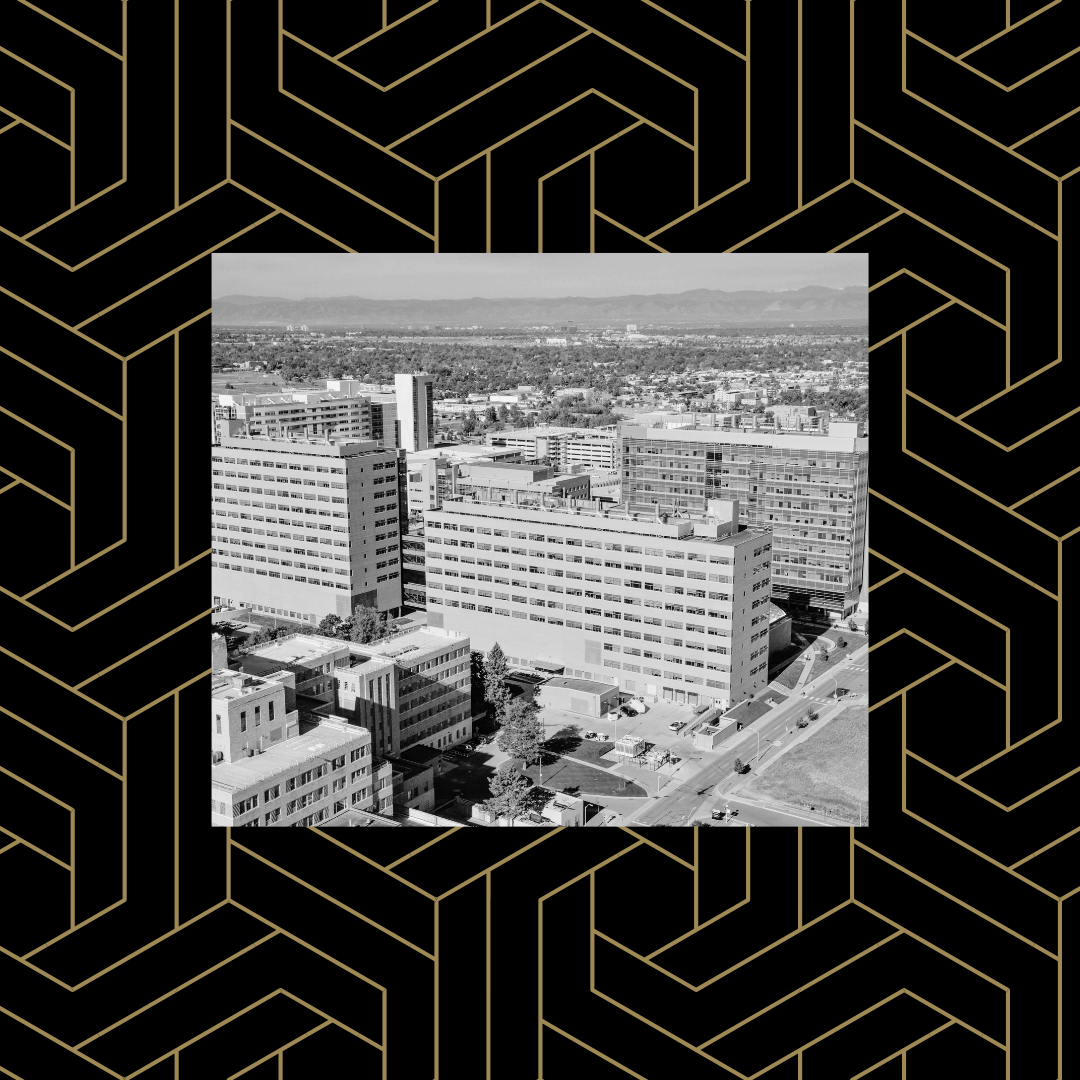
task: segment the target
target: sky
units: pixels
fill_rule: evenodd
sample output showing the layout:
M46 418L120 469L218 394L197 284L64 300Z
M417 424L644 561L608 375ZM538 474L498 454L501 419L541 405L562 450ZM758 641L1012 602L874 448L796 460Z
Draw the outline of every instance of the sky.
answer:
M610 296L683 292L703 288L735 291L746 289L785 291L816 285L838 288L868 284L868 253L635 254L529 253L466 254L462 253L224 253L212 255L212 298L230 295L271 296L292 299L358 296L370 299L449 299L521 297Z

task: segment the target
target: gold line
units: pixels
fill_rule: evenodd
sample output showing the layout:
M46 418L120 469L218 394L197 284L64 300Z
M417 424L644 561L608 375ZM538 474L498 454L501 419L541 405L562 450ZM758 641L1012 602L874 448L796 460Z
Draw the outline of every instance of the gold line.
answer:
M69 872L72 868L70 864L64 862L60 859L26 840L18 833L8 825L6 823L3 830L29 849L55 863ZM15 780L20 780L20 778L9 773ZM33 787L24 781L20 781L28 786ZM8 770L0 770L6 772Z
M544 1023L543 1014L543 899L539 898L538 903L537 924L538 932L537 955L538 963L537 967L538 989L537 1036L537 1071L538 1077L543 1078L543 1027Z
M386 31L402 23L439 0L429 0L387 26L386 19L386 0L383 0L383 27L379 30L331 58L336 60L380 36ZM490 0L488 0L488 24L490 28Z
M319 1015L324 1017L328 1022L346 1031L376 1049L383 1050L384 1046L340 1020L335 1019L317 1006L286 989L281 987L280 994L304 1006ZM315 1029L307 1034L314 1033Z
M1061 362L1060 359L1056 359L1045 366L1014 382L1008 382L1005 388L962 413L956 415L958 419L963 419L990 403L1009 393L1013 389L1018 387L1049 370ZM1008 334L1005 341L1008 342Z
M786 221L796 216L804 210L828 197L848 185L851 181L845 180L831 189L807 203L796 208L750 236L745 238L737 244L725 251L733 252L748 243Z
M225 93L225 163L226 179L231 181L231 43L231 2L226 4L225 48L226 54Z
M833 249L829 249L829 253L834 253L862 238L864 236L906 212L902 210L897 210L859 233L836 245Z
M259 219L197 255L178 265L124 297L92 315L76 325L75 329L80 329L135 297L157 284L198 261L222 246L229 243L245 233L269 220L274 214L268 214ZM175 332L161 336L161 340ZM221 185L227 181L220 181Z
M649 1078L635 1071L629 1067L609 1057L590 1045L549 1021L543 1020L542 1024L601 1059L637 1080L649 1080ZM666 1030L664 1034L671 1035Z
M179 695L174 695L174 796L173 800L174 822L174 929L178 929L180 923L179 914L179 758Z
M23 1024L55 1044L75 1054L109 1075L114 1077L118 1080L125 1080L120 1074L96 1061L90 1058L85 1054L71 1047L45 1029L32 1025L27 1024L21 1017L0 1005L0 1012Z
M24 66L27 67L70 92L74 90L74 87L28 61L0 45L0 52L5 54ZM2 110L12 115L17 115L5 105Z
M310 891L353 915L429 959L434 961L434 955L395 933L373 919L350 907L343 902L319 889L235 840L229 842L254 858L306 888ZM408 885L415 891L434 901L438 898L393 874L389 874L396 880ZM350 850L347 846L337 841L332 841L346 850ZM326 839L331 839L319 830L313 830Z
M9 349L0 344L0 352L4 353L35 372L62 387L68 392L77 396L119 420L123 419L121 415L112 410L48 372L14 353Z
M971 545L959 539L938 526L881 494L874 489L868 489L873 495L889 505L975 554L1003 571L1008 573L1052 599L1058 599L1053 593L1013 570L979 551Z
M559 7L550 0L539 0L543 5L562 15L567 19L587 29L598 37L650 67L651 67L691 90L697 89L696 87L644 56L635 52L619 41L604 34L597 30L590 24Z
M854 184L885 202L902 210L913 219L944 236L954 243L977 255L981 258L1004 271L1009 272L1007 266L981 251L927 219L866 184L858 179L854 179Z
M46 492L20 477L6 462L4 466L4 471L15 477L18 482L60 506L66 510L70 511L72 507L68 504L63 502L54 496ZM7 410L0 408L0 412L7 412Z
M1080 105L1014 143L1009 146L1009 149L1013 149L1038 136L1080 111ZM1060 2L1060 0L1055 0L1055 2Z
M292 160L351 194L431 240L435 240L435 236L385 207L286 150L266 139L233 119L232 125ZM221 241L213 250L229 241Z
M803 202L803 104L802 99L803 83L802 0L797 1L797 44L798 48L797 59L797 205L801 210Z
M972 65L949 53L940 47L928 41L906 27L906 13L904 20L905 24L902 32L905 36L914 39L938 54L945 57L980 78L998 88L1007 92L1012 88L987 75Z
M121 783L122 816L121 823L122 869L122 899L126 902L127 898L128 870L127 835L128 785L127 740L127 726L125 722L122 726L122 767L123 779Z
M1058 1050L1057 1063L1059 1077L1063 1074L1062 1064L1063 1060L1063 1015L1062 1008L1063 986L1063 944L1062 901L1058 900L1058 929L1057 1000L1058 1040ZM1008 1042L1008 1027L1005 1035Z
M237 1072L230 1075L226 1080L236 1080L258 1066L277 1057L279 1069L279 1080L283 1073L283 1054L286 1049L292 1048L316 1033L330 1026L346 1028L344 1024L338 1024L330 1019L326 1019L323 1023L316 1026L284 1044L277 1049L265 1055ZM300 1000L282 988L281 995L300 1001ZM300 1002L318 1014L325 1016L321 1011L311 1006L306 1002ZM178 1070L179 1064L179 1053L175 1055ZM359 1037L370 1043L370 1039Z
M694 865L664 849L656 843L639 834L632 827L626 827L625 831L635 836L639 836L643 843L653 848L682 866L692 871L695 870Z
M438 254L439 250L439 182L437 178L433 183L434 197L434 219L433 223L434 239L434 252Z
M651 127L670 138L691 151L695 151L695 146L664 128L615 99L594 88L592 93ZM697 88L691 87L695 92Z
M888 583L895 578L900 576L905 572L902 570L898 570L868 587L868 592L873 591L877 588Z
M699 925L699 849L697 830L694 830L694 926L696 929Z
M123 56L110 49L94 39L51 14L26 0L19 0L20 3L61 26L69 32L85 40L119 60L123 60Z
M1057 174L1053 173L1035 161L1016 151L1011 147L988 135L951 113L913 91L905 87L903 93L951 120L957 124L1037 171L1050 178L1057 179Z
M127 76L128 72L127 63L127 6L126 2L121 5L122 25L122 65L121 74L122 92L121 115L122 153L122 181L126 182L127 176L127 151L128 147L127 130Z
M180 383L179 366L179 332L174 335L174 435L173 439L174 459L173 465L174 483L174 493L173 504L174 520L173 524L174 534L174 569L178 569L180 564L179 553L179 498L180 478L179 455L179 429L180 425L179 406Z
M590 152L590 210L589 214L590 222L590 253L595 253L595 158L594 153Z
M491 254L491 155L489 150L486 155L486 252Z
M75 566L75 500L76 486L75 463L75 454L73 450L69 455L69 487L71 502L71 510L69 514L69 526L70 530L69 543L69 570Z
M174 98L173 105L173 146L174 158L173 162L174 182L174 208L179 207L179 0L174 0L174 45L173 64L174 68L173 89Z
M731 53L740 59L745 60L746 56L720 40L706 33L690 23L675 15L652 0L641 0L646 4L672 19L702 37Z
M1020 214L1006 205L999 202L973 186L959 179L933 163L883 135L879 132L860 121L856 120L856 125L911 158L917 161L995 206L1042 233L1050 238L1057 239L1055 234Z
M16 119L11 122L0 129L0 135L12 128L19 125L22 122Z
M245 186L235 179L231 179L227 182L233 186L272 207L279 213L300 224L312 232L335 244L347 252L355 251L336 238L312 225L289 211L277 206L265 197Z
M591 155L597 150L612 142L616 139L647 122L640 119L617 132L574 157L564 162L539 178L541 182L555 175L564 169Z
M62 212L51 219L36 227L27 233L22 235L21 239L25 240L68 216L75 210L79 209L126 182L124 177L116 181L88 197L74 204L74 206Z
M699 204L699 151L700 147L699 138L699 91L695 87L694 94L694 155L693 159L694 171L694 192L693 201L695 209Z
M543 182L541 177L538 181L538 214L537 225L538 229L537 240L537 249L538 253L543 253Z
M383 0L382 5L382 19L383 29L385 30L387 26L387 0Z
M11 849L19 845L20 841L15 840L0 849L0 855Z
M7 491L14 487L19 485L20 481L15 480L8 484L1 488L0 489L0 495Z
M31 604L27 604L31 609L49 618L63 628L73 631L80 629L101 616L178 572L186 568L209 553L208 549L193 557L174 569L168 571L124 597L112 603L74 626L70 626L43 609ZM31 592L17 598L25 602L28 598L47 586L40 586ZM79 569L99 556L93 556L78 565L75 569ZM52 580L57 580L74 571L70 570ZM125 541L118 541L107 550L118 546ZM16 594L6 593L13 596Z
M70 171L69 188L69 209L73 209L75 204L75 93L73 89L69 95L69 103L70 111L69 126L71 147L69 155L69 167Z
M433 1056L435 1064L434 1080L439 1080L439 1067L440 1063L439 1044L439 1020L439 977L440 960L439 939L440 917L440 904L437 898L433 906L433 950L434 954L433 967L434 998L433 1005Z
M748 176L733 185L690 210L680 215L676 218L650 233L650 237L658 235L677 224L690 217L749 182Z
M906 1069L906 1052L952 1026L955 1021L949 1020L948 1022L914 1040L901 1049L887 1056L868 1068L852 1076L849 1080L858 1080L896 1058L900 1056L902 1064L902 1071Z
M1008 507L1011 510L1044 493L1063 481L1068 479L1080 471L1080 465L1054 480Z
M486 1066L485 1080L491 1080L491 925L491 874L486 872L485 937L485 1032Z
M62 141L49 133L26 120L5 104L3 110L10 115L16 118L16 122L20 123L64 148L70 151L71 148L69 144Z
M486 0L486 25L489 29L491 25L491 0ZM489 1072L490 1070L490 1063L489 1065Z
M849 7L849 179L854 181L855 177L854 152L854 126L855 122L854 113L854 19L855 15L854 8L855 0L850 0ZM905 54L902 50L902 59Z
M596 91L588 89L580 94L564 102L548 113L540 117L474 155L466 159L439 175L438 179L444 179L499 147L511 141L519 135L547 119L570 107Z
M1063 841L1068 839L1080 832L1080 826L1078 826L1035 851L1031 853L1014 863L1009 865L1009 870L1014 870L1019 866L1036 857L1044 853Z
M394 861L386 865L385 869L390 870L407 861L421 852L426 850L445 839L458 830L451 827L434 839L421 845L414 850Z
M920 282L987 321L1003 331L1008 331L1008 326L987 315L954 295L936 283L922 277L910 269L904 268L903 272L912 278Z
M751 20L751 5L750 0L746 0L744 7L745 11L745 37L746 59L744 76L745 80L744 96L745 100L744 153L744 179L727 190L732 191L743 183L750 182L750 133L751 129L750 114L751 84L750 80L751 70L751 50L750 46Z
M916 460L939 472L958 485L968 490L1020 520L1032 528L1057 541L1059 537L1034 521L998 502L989 496L956 477L949 474L933 463L910 450L905 449L904 453ZM1005 450L1010 450L1015 447L1009 447Z
M1001 923L937 885L875 850L862 841L855 841L856 845L904 874L957 904L972 913L1041 952L1051 958L1056 959L1056 955L1033 941L1025 937L1005 924ZM1009 873L1008 867L978 851L961 840L952 837L959 845L983 858L991 864ZM1054 899L1053 895L1020 875L1013 873L1011 875L1034 886L1037 890ZM913 813L905 804L903 811L918 820L925 820ZM924 822L943 835L950 836L946 831L928 822ZM976 972L995 985L1001 986L1001 984L980 972ZM921 941L910 929L905 928L907 933ZM964 963L956 957L953 962ZM977 970L965 964L972 972ZM860 906L864 906L858 901L854 902ZM891 922L884 915L885 921ZM944 950L937 949L945 955ZM866 907L868 911L873 909Z
M668 250L661 247L650 239L640 234L598 210L594 210L594 215L601 218L642 242L647 244L658 251L665 252Z
M798 883L797 906L797 927L802 927L803 876L803 853L802 849L803 833L803 826L797 827L798 839Z

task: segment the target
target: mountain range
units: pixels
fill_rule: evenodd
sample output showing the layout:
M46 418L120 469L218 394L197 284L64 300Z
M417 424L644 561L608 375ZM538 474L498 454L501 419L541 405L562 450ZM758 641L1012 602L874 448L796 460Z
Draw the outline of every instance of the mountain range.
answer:
M710 323L831 322L868 319L868 287L854 285L843 289L809 286L798 290L781 292L754 290L733 292L699 289L673 294L546 298L538 297L425 300L412 299L376 300L355 296L299 299L229 295L212 300L214 326L282 326L299 323L309 326L471 326L562 325L571 321L580 325L634 322L644 324Z

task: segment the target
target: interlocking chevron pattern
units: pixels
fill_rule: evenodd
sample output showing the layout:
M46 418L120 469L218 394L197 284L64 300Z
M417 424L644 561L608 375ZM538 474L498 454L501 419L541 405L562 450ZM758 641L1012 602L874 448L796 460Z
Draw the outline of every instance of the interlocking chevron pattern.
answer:
M1079 472L1068 303L1077 286L1065 242L1077 193L1079 21L1072 0L950 6L925 0L757 0L706 5L680 0L374 0L336 5L267 0L189 0L167 3L0 0L0 365L0 496L3 500L0 815L0 1072L24 1080L64 1077L303 1077L337 1068L381 1078L856 1077L1008 1076L1063 1080L1079 1067L1066 1037L1078 1006L1064 943L1077 924L1080 756L1069 711ZM310 828L286 839L206 831L192 797L202 773L207 553L199 477L211 252L240 251L871 251L874 391L874 829L718 835L641 830L394 834L377 842Z

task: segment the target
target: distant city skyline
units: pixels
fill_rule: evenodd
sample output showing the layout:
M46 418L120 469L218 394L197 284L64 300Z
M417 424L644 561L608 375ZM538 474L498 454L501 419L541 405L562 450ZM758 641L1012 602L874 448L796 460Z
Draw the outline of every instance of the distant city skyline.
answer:
M514 253L492 254L432 253L230 253L212 255L212 298L239 295L300 299L356 296L376 300L415 300L498 299L517 297L601 297L640 294L680 293L695 289L792 291L814 285L838 289L868 284L868 253L774 253L728 254L706 253L671 254L659 259L642 254Z

